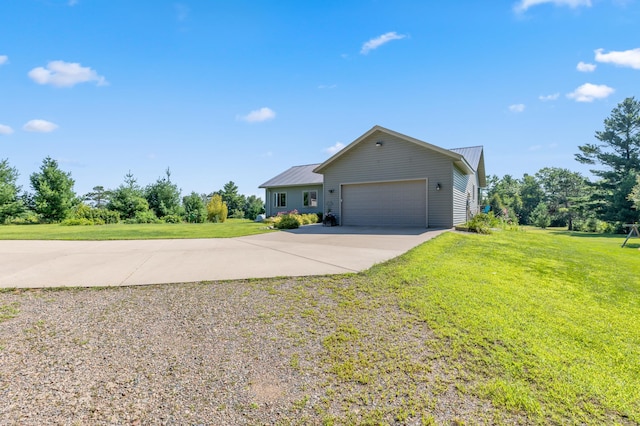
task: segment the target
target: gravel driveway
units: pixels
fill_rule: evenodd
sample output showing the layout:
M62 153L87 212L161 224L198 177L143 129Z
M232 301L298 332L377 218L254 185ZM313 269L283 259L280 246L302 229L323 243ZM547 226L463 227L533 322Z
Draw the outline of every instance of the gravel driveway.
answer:
M0 424L30 425L57 424L196 424L221 425L268 424L353 424L368 421L379 423L419 424L423 421L446 422L503 418L487 403L455 389L461 373L447 366L434 351L436 341L425 323L400 309L393 293L370 290L367 274L348 275L74 290L12 290L0 294ZM357 364L367 374L354 376L352 366Z

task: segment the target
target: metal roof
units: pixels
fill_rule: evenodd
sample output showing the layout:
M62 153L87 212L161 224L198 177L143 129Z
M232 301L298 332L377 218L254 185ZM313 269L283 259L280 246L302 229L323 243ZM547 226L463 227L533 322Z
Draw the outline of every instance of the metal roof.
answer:
M473 146L475 147L455 148L449 151L455 152L463 156L469 164L476 172L478 176L479 182L480 187L486 187L486 174L485 170L483 150L483 146Z
M291 167L291 168L260 185L260 188L289 186L316 185L323 183L323 174L314 173L313 170L321 164L317 164L304 165Z
M482 154L483 150L483 146L473 146L475 147L454 148L449 150L457 153L462 155L473 169L477 171Z

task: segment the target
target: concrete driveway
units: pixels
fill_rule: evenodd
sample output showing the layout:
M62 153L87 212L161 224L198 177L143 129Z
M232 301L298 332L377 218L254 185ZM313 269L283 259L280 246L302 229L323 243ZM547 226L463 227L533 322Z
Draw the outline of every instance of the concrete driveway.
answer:
M294 230L227 239L142 240L124 241L0 241L0 288L28 288L78 286L118 286L235 279L336 274L362 271L377 263L393 258L447 230L403 229L360 227L324 227L320 225L311 225Z

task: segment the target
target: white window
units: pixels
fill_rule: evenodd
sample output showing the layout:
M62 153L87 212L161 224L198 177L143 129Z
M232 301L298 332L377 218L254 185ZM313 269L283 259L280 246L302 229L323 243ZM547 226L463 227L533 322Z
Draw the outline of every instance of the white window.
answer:
M308 207L317 207L317 191L303 191L303 206Z
M274 193L274 206L277 207L286 207L286 193Z

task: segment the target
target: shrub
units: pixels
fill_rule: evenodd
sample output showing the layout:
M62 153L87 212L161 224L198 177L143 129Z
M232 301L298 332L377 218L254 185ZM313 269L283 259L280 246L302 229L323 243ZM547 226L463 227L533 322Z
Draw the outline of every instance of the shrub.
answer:
M93 208L83 203L79 203L73 210L71 219L85 219L91 222L91 224L100 225L116 223L120 222L120 214L116 211L107 210L102 208Z
M166 223L180 223L182 222L182 218L179 215L171 214L163 217L162 220L163 221Z
M533 225L540 228L544 229L548 227L551 223L551 218L548 211L548 206L544 202L540 202L535 208L530 215L530 220Z
M472 219L465 224L465 226L469 231L478 233L483 234L491 234L491 228L496 226L500 222L495 217L491 211L489 214L481 213L476 214Z
M91 226L95 224L92 220L84 218L69 218L71 219L66 219L61 222L61 225L66 226Z
M310 214L306 214L302 215L301 216L303 223L301 224L305 225L312 224L320 222L319 221L318 215L314 213Z
M21 225L36 224L40 223L39 217L36 213L28 212L30 213L25 213L18 216L19 217L14 217L8 220L7 224L17 225Z
M580 220L574 221L573 226L573 230L576 231L598 233L614 233L617 229L616 224L612 224L605 222L593 217L584 220Z
M93 220L95 224L114 224L120 222L120 216L119 212L105 209L92 208L92 214Z
M162 223L161 219L158 219L154 212L150 210L145 211L140 211L136 213L134 218L124 220L126 224L134 224L157 223Z
M228 214L228 210L227 205L219 194L214 194L209 202L206 207L207 209L207 220L211 222L218 223L222 223L226 221Z
M245 214L243 210L239 209L234 209L229 216L229 217L239 219L244 219Z
M300 215L288 214L284 214L286 215L281 215L278 222L273 225L278 229L294 229L299 228L300 224L298 217Z
M300 226L317 223L319 222L319 215L314 213L308 214L299 214L296 209L289 212L280 212L275 216L267 218L264 221L266 224L278 229L294 229Z

